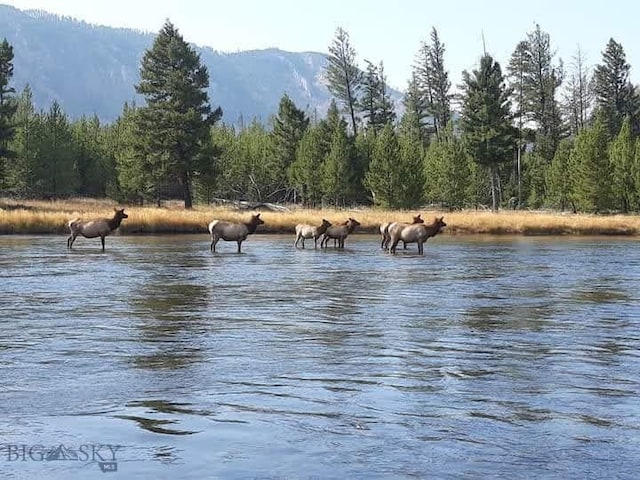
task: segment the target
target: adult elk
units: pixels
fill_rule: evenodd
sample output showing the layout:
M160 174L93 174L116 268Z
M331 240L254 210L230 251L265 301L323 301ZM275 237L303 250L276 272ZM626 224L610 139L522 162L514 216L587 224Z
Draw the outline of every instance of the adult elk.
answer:
M390 240L389 232L388 230L390 225L396 222L388 222L380 224L381 244L381 248L386 250L388 248ZM420 214L413 217L411 224L419 224L424 223L424 220L422 219ZM404 242L404 247L406 250L406 243Z
M259 213L252 216L248 222L240 223L236 223L214 220L207 226L211 236L211 243L210 248L212 252L215 252L216 243L221 239L227 241L236 241L238 247L237 251L241 254L241 243L246 239L248 235L254 233L258 225L264 224L264 221L260 217Z
M119 227L123 219L128 218L123 209L114 209L114 216L111 218L104 218L86 221L77 218L68 222L68 226L70 231L70 236L68 237L67 244L68 249L71 249L74 242L77 236L81 235L86 238L92 238L101 237L102 251L105 251L105 237L115 230Z
M330 221L323 219L320 226L314 226L306 224L299 224L295 226L296 237L294 245L296 248L300 240L302 241L302 248L304 248L304 240L310 238L314 238L314 248L317 248L317 241L326 231L331 225Z
M321 247L326 247L329 239L331 238L337 240L338 244L338 248L344 248L344 242L348 235L352 233L361 223L351 217L345 223L341 225L337 225L329 227L325 233L321 241Z
M392 254L396 252L396 247L400 240L406 243L418 243L418 253L423 255L423 244L430 238L438 234L442 228L446 226L443 217L437 218L437 216L432 224L411 224L395 223L389 226L390 241L391 243L389 250Z

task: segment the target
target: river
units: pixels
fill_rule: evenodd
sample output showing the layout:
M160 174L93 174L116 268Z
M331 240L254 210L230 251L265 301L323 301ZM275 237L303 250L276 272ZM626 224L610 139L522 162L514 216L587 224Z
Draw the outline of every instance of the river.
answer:
M68 253L64 236L0 236L0 471L5 479L137 478L312 479L442 478L569 479L637 478L640 465L640 256L636 238L438 236L427 243L424 256L417 255L415 244L394 256L381 252L376 236L350 236L345 249L293 249L293 236L252 235L237 255L235 243L220 242L212 255L206 235L187 236L109 236L105 253L100 252L100 241L80 238Z

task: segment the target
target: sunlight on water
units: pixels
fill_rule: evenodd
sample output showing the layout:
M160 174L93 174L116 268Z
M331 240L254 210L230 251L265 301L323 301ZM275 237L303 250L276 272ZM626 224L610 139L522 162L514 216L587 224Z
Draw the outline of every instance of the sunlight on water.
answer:
M634 478L640 466L640 314L636 240L591 238L439 237L428 242L422 257L412 247L393 256L383 253L373 235L349 237L345 250L293 249L291 236L253 236L243 246L243 254L235 254L235 244L222 243L213 255L204 236L113 237L103 255L97 243L82 239L67 253L63 237L0 237L1 296L0 387L0 470L5 478L88 478L117 463L118 478L598 478ZM41 445L42 453L29 456L28 446Z

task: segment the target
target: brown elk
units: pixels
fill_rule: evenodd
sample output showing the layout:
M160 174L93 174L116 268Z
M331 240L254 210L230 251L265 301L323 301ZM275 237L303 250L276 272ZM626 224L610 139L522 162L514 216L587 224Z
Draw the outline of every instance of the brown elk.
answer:
M323 219L320 226L314 226L306 224L299 224L295 226L296 237L294 245L296 248L300 240L302 241L302 248L304 248L305 239L310 238L314 238L314 248L317 248L317 241L326 231L331 225L330 221Z
M355 231L355 230L361 223L351 217L343 224L337 225L329 227L322 237L321 243L321 247L326 247L329 239L332 238L338 241L338 248L344 248L344 242L347 236Z
M389 249L390 253L395 253L397 244L402 240L407 243L413 243L417 242L418 246L418 253L423 255L423 244L430 238L438 234L442 228L446 226L443 217L437 218L437 216L432 224L409 224L395 223L389 226L389 232L391 245Z
M237 252L241 254L241 243L246 239L248 235L254 233L258 225L264 224L264 220L260 219L260 213L252 215L250 220L248 222L240 223L234 223L217 220L213 220L208 227L211 237L211 243L210 248L212 252L215 252L216 245L220 239L227 241L236 241L238 247Z
M77 218L68 222L68 226L70 231L70 235L67 240L67 246L70 250L77 236L81 235L86 238L92 238L101 237L102 251L105 251L105 237L115 230L119 227L123 219L128 218L123 209L114 209L114 216L111 218L104 218L86 221Z
M390 238L388 230L390 225L391 225L395 222L389 222L380 224L381 244L381 248L386 250L389 246ZM425 222L421 217L421 214L417 214L419 215L413 217L411 224L420 224ZM403 242L404 246L404 249L406 249L406 242Z

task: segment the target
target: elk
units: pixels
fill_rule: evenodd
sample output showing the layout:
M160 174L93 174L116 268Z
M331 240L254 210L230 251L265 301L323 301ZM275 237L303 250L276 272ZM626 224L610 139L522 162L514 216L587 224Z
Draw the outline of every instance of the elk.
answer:
M331 225L330 221L323 219L320 226L314 226L306 224L299 224L295 226L296 237L294 247L297 247L299 241L302 240L302 247L304 250L304 244L305 239L312 238L314 239L314 248L317 248L317 241L326 231Z
M388 230L390 225L391 225L395 222L389 222L380 224L381 242L381 248L386 250L389 246L390 238ZM422 219L420 214L413 217L411 224L419 224L424 223L424 220ZM404 249L406 249L406 242L403 242L404 246Z
M252 215L251 218L248 222L240 223L224 222L226 221L214 220L207 225L211 236L211 243L210 248L212 252L215 252L216 243L221 239L227 241L237 241L237 252L241 254L241 245L248 235L254 233L258 225L264 224L264 221L260 217L260 213Z
M338 241L338 248L344 248L344 242L347 236L352 233L360 224L358 221L352 218L350 218L343 224L329 227L324 234L321 243L321 247L326 247L329 239L332 238Z
M105 251L105 237L107 236L119 227L123 219L128 218L128 215L121 209L115 208L113 218L104 218L86 221L77 218L68 222L68 226L70 231L70 235L67 240L67 248L72 250L72 246L77 236L81 235L86 238L92 238L101 237L102 251Z
M446 226L443 217L437 218L437 216L432 224L413 224L393 223L388 227L391 245L389 249L390 253L395 253L397 244L401 240L407 243L418 243L418 253L423 255L423 244L430 238L438 234L442 228Z

